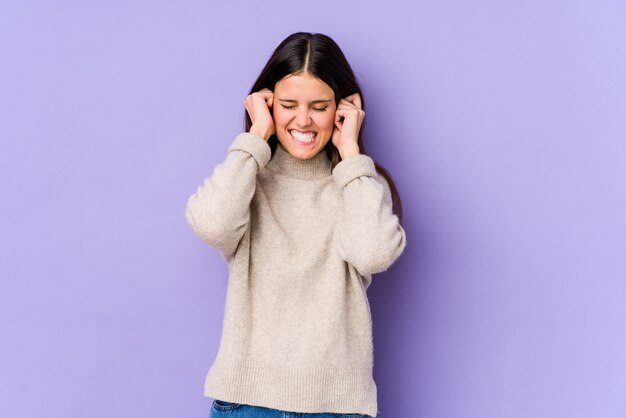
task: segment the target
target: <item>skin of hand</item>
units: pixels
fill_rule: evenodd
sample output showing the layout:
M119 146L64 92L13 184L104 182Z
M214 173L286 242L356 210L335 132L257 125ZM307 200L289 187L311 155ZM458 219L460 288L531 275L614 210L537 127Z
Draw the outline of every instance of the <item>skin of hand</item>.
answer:
M248 95L244 101L244 105L249 115L252 122L250 132L255 134L267 141L271 135L275 133L275 127L272 115L269 110L273 107L274 96L273 92L267 88L261 90Z
M357 142L360 129L366 113L361 109L361 99L359 94L355 93L340 100L335 115L335 128L332 135L333 143L338 149L343 160L349 156L359 154L359 147ZM343 117L343 123L341 120Z

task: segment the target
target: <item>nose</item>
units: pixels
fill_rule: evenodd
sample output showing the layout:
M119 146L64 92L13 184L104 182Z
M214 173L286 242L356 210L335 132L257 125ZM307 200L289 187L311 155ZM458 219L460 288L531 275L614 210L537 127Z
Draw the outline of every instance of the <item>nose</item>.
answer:
M297 111L296 118L296 122L297 126L302 128L308 126L310 123L311 118L310 117L310 113L309 109L303 106L302 108Z

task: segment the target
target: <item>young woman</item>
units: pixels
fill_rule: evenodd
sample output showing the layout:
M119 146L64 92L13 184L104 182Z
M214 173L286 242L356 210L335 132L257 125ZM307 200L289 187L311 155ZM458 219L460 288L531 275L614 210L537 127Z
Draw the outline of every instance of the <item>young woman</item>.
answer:
M407 240L401 224L401 203L391 176L367 155L360 137L365 110L362 94L351 67L337 44L326 35L298 32L289 36L277 47L244 102L246 113L245 131L234 138L223 161L187 201L186 222L202 240L218 249L229 268L223 327L218 353L205 379L204 396L214 398L211 416L252 417L375 417L377 413L377 388L373 378L373 348L371 312L366 292L374 274L385 270L402 254Z

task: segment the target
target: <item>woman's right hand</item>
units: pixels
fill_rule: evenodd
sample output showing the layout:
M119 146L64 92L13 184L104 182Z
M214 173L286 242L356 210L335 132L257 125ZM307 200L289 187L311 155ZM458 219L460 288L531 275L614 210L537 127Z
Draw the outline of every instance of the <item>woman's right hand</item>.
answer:
M250 133L254 133L262 138L266 141L275 131L275 127L272 115L269 110L273 105L273 92L267 88L261 90L253 93L246 97L244 101L244 105L249 115L252 122Z

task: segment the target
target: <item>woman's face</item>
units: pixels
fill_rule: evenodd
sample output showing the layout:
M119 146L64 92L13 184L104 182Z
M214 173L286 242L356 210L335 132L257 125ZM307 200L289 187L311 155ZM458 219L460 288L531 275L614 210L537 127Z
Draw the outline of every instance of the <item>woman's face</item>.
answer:
M282 148L298 159L308 159L318 154L330 140L333 132L336 107L334 93L330 86L306 73L296 75L289 75L277 82L274 88L273 115L276 133Z

